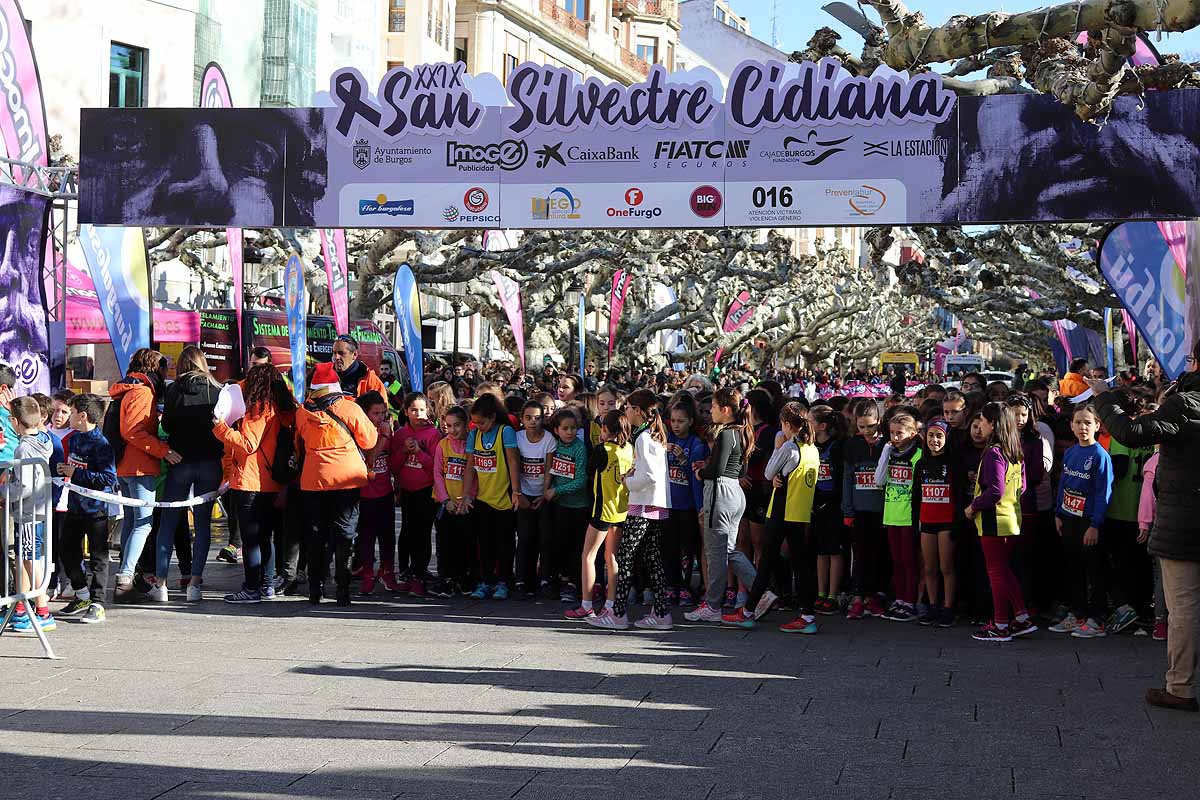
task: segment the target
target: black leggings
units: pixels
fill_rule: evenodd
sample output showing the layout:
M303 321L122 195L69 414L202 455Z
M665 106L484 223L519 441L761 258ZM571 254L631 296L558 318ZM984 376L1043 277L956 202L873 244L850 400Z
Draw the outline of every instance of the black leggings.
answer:
M479 580L477 572L477 538L472 514L452 514L442 509L435 519L436 537L437 572L439 579L447 581L457 581L463 590L470 591Z
M557 577L573 584L579 575L583 546L589 519L589 509L585 507L579 508L566 507L552 502L549 508L554 555Z
M478 538L479 572L481 581L489 585L493 585L500 581L511 585L513 572L515 515L511 509L503 510L494 508L481 500L477 500L472 513L471 525L475 527Z
M1081 622L1087 618L1092 618L1102 623L1106 620L1107 596L1106 567L1103 546L1103 535L1095 545L1087 546L1083 545L1083 537L1092 522L1085 519L1063 520L1062 535L1064 558L1064 581L1069 608Z
M666 616L665 591L665 580L660 549L660 537L664 521L630 515L622 526L620 545L616 556L618 569L616 593L613 612L619 617L626 613L631 577L639 554L647 570L653 590L653 609L655 616Z
M664 525L661 543L663 565L668 587L677 589L690 587L692 575L692 560L696 554L702 552L699 512L695 509L672 509ZM684 568L684 559L688 561Z
M548 506L544 505L537 509L518 509L516 513L517 527L517 580L523 583L527 592L536 592L540 589L539 576L543 580L549 580L553 571L552 565L554 560L551 547L552 537L552 526L551 513ZM535 499L526 495L526 499L531 502Z
M773 575L787 588L794 572L797 607L800 612L810 612L816 595L815 552L810 543L806 524L768 519L763 536L761 562L752 587L749 592L745 607L753 610L769 586ZM781 546L786 539L789 552L787 559L781 555Z
M61 539L63 561L73 589L77 592L88 587L87 578L82 566L84 539L88 542L89 560L92 574L91 593L93 601L103 604L108 583L109 569L109 533L107 516L77 514L68 512L63 519Z
M408 492L404 492L401 499L401 526L397 551L397 571L402 574L410 573L415 577L423 579L429 577L429 567L432 550L432 528L439 505L432 497L430 489Z

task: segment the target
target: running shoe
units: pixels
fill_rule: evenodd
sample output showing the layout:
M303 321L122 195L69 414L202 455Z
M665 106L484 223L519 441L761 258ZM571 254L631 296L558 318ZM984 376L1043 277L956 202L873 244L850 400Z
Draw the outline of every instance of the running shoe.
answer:
M1093 618L1088 618L1084 623L1071 632L1072 638L1101 638L1107 636L1105 626Z
M866 616L874 618L881 618L885 616L886 611L881 600L877 595L869 598L866 602L865 612Z
M231 564L237 564L241 555L240 550L232 545L226 545L217 553L216 560Z
M277 595L275 588L271 583L261 587L259 594L262 600L265 601L272 601L276 599Z
M90 599L86 599L76 598L58 611L59 615L71 617L81 615L85 613L93 603Z
M1009 625L1009 631L1012 637L1024 636L1038 631L1038 626L1032 620L1032 616L1023 621L1013 620Z
M596 612L593 608L585 608L581 606L576 608L570 609L564 612L564 617L573 620L586 620L595 616Z
M955 614L952 608L942 608L937 622L937 627L942 628L950 628L955 626Z
M444 580L440 580L429 585L428 593L433 597L441 599L448 599L452 598L453 594L452 584L448 581Z
M836 601L827 597L817 601L815 610L820 614L827 616L831 616L837 614L839 609Z
M626 630L630 626L626 615L617 616L612 609L605 608L600 613L584 618L586 623L594 627L612 630Z
M477 600L483 600L488 598L491 593L491 589L486 583L480 582L477 586L474 591L470 593L471 597Z
M198 602L202 600L202 585L193 581L188 584L186 591L186 602Z
M856 597L850 603L849 609L846 615L846 620L861 620L864 616L866 604L860 599Z
M941 616L941 610L938 606L932 605L928 605L926 609L925 613L918 618L918 623L923 626L932 626L937 623Z
M1048 629L1052 632L1059 633L1071 633L1077 629L1080 625L1077 619L1072 613L1068 614Z
M259 591L246 590L244 589L238 592L224 595L224 602L231 604L256 604L262 602L262 597Z
M752 629L755 625L755 615L744 608L739 608L727 614L722 615L721 620L722 624L748 629Z
M679 595L676 589L671 588L666 590L665 595L665 601L667 605L671 607L679 605Z
M722 603L722 608L734 608L736 603L737 593L733 588L727 588L724 593Z
M29 632L33 631L33 619L37 620L38 627L44 632L52 631L56 629L56 623L52 615L48 614L43 615L35 613L32 619L28 614L24 614L14 615L10 622L10 628L15 632Z
M912 607L906 603L897 600L885 615L885 619L898 622L910 622L915 621L917 617Z
M1154 624L1152 636L1154 641L1167 641L1168 631L1166 621L1156 621Z
M687 588L679 590L678 601L678 605L682 607L691 607L695 605L695 600L691 591Z
M379 577L379 582L382 583L386 590L390 592L396 592L400 591L400 586L395 576L394 572L382 572Z
M80 622L86 624L94 624L103 623L106 619L106 612L103 606L97 602L92 602L80 619Z
M579 595L577 587L572 583L565 583L560 591L560 602L567 603L574 603L579 602Z
M496 586L494 591L492 594L492 599L498 601L506 601L509 597L509 590L507 584L504 582L499 582Z
M1108 632L1115 634L1120 633L1136 623L1138 619L1138 615L1135 609L1126 604L1119 607L1112 615L1107 626Z
M660 616L650 613L634 623L634 627L645 630L669 630L673 628L673 620L670 613Z
M720 623L722 618L722 614L720 610L709 607L706 602L702 602L695 610L685 613L685 619L690 622L716 623Z
M779 626L780 632L810 635L818 633L819 628L814 617L805 615L797 616L793 621Z
M768 589L764 593L756 605L753 611L753 619L756 620L760 619L767 614L778 599L777 595Z
M973 634L972 638L978 641L999 642L1009 642L1013 639L1008 626L1001 628L993 622L989 622Z

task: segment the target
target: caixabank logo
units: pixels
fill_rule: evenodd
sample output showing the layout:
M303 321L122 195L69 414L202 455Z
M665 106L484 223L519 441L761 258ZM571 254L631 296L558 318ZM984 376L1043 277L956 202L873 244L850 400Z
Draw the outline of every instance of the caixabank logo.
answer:
M631 187L624 192L624 205L609 207L606 212L609 218L629 218L652 219L663 214L661 206L644 205L645 195L641 188Z
M415 205L414 200L410 199L400 200L389 200L386 194L381 194L373 199L360 199L358 203L358 216L374 216L378 215L401 216L410 216L414 215Z

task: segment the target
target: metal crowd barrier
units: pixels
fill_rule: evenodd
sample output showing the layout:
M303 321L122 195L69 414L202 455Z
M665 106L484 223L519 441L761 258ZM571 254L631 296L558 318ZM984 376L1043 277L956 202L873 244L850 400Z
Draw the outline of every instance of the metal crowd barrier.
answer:
M5 632L19 602L24 602L28 613L33 616L33 600L47 594L54 567L53 538L53 485L48 461L35 459L0 461L0 530L4 543L4 557L0 561L0 635ZM48 658L56 658L45 633L34 619L33 628Z

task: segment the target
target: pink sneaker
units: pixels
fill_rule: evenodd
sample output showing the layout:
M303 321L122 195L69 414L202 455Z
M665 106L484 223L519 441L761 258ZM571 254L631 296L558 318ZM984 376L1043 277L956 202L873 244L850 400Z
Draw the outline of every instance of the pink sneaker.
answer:
M856 598L851 601L849 609L846 615L846 619L851 620L860 620L863 618L865 611L865 604L861 599Z
M380 574L380 581L389 592L399 592L401 588L393 572L385 572Z
M595 609L585 608L581 606L577 608L569 609L564 612L564 617L573 620L586 620L596 615Z
M408 585L408 591L411 596L421 598L426 597L426 591L423 580L417 578L412 578Z
M867 600L865 607L865 613L867 617L882 618L885 613L885 609L878 597L872 597Z
M1153 641L1167 641L1168 634L1167 623L1163 621L1156 621L1153 628L1152 637Z

